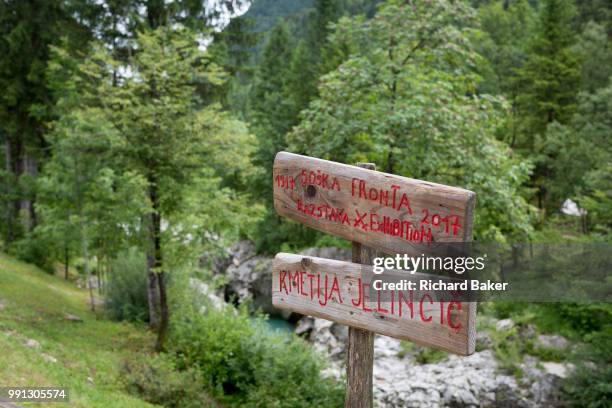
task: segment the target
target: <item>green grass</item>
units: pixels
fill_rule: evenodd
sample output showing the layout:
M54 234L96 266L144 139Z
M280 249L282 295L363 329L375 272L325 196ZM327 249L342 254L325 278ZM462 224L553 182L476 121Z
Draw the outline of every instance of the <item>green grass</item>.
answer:
M45 273L36 267L16 260L0 253L0 301L5 307L0 311L0 386L60 386L69 388L71 407L151 407L154 406L127 394L117 379L122 359L149 352L153 341L151 335L144 329L131 324L108 321L102 314L89 312L87 291L79 289L72 284ZM70 322L64 318L66 312L83 318L83 323ZM40 342L40 349L32 349L25 345L28 338ZM40 353L45 353L56 358L57 362L46 362ZM44 407L58 407L57 403L37 404L29 406Z

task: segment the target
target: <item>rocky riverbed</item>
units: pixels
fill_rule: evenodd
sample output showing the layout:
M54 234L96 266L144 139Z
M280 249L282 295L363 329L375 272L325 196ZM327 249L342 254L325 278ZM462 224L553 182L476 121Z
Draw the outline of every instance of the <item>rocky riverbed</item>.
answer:
M532 356L525 356L520 366L521 376L517 378L502 369L491 348L493 343L487 331L480 331L477 338L477 352L468 357L449 355L434 363L423 362L418 356L423 350L415 346L409 349L398 340L384 336L375 336L374 395L377 407L529 407L558 406L557 394L561 382L573 368L570 364L543 362ZM248 300L256 307L273 316L279 316L295 323L295 332L310 341L329 363L326 375L341 379L344 373L347 336L347 327L326 320L302 316L273 308L271 302L271 271L272 258L256 255L253 245L243 240L220 257L202 259L211 267L215 275L223 275L226 283L218 294L218 302L233 300L239 303ZM544 347L562 350L569 347L567 340L559 336L536 336L534 327L525 327L519 335ZM335 248L317 248L304 251L305 255L350 261L350 250ZM494 321L490 317L487 326L498 332L510 331L515 324L509 319Z

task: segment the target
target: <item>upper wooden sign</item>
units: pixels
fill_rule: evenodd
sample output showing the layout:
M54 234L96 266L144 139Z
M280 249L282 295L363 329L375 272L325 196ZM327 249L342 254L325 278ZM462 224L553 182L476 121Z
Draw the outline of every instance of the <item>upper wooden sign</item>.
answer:
M422 181L325 160L280 151L276 156L273 169L274 195L274 205L279 214L318 230L367 245L387 253L423 253L423 248L434 247L436 243L471 242L475 193L468 190Z
M279 253L274 260L272 279L272 300L275 307L326 319L393 337L412 341L422 345L437 348L462 355L472 354L475 349L475 331L476 303L455 300L454 292L447 292L446 301L440 298L440 292L419 289L420 281L439 281L440 277L420 273L410 274L400 271L385 271L387 281L401 282L412 281L417 285L415 290L381 290L375 281L382 279L381 275L372 275L372 266L293 254Z

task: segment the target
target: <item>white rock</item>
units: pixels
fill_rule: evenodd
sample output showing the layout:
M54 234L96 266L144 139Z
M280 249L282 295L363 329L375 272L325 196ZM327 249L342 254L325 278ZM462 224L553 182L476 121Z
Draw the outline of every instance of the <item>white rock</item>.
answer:
M226 305L226 302L218 296L212 291L207 283L198 279L194 278L190 278L189 283L190 287L200 294L204 296L209 304L216 309L219 310L223 309ZM201 310L204 314L206 310L204 306Z
M497 331L507 331L513 328L514 326L514 322L510 319L501 319L503 320L499 320L496 324L496 327Z
M539 335L537 338L537 345L543 347L551 349L562 350L568 348L570 343L565 337L557 335Z
M27 347L35 349L40 349L41 347L41 346L39 342L33 339L27 339L26 343L25 344Z
M544 371L548 374L550 374L563 379L567 378L568 374L573 370L574 366L571 364L565 364L553 362L544 362L540 364L542 364Z
M306 317L301 318L298 322L295 329L295 333L298 335L310 334L314 328L314 318L308 316L304 316Z
M41 353L41 357L47 362L53 363L57 363L58 360L54 357L50 355L45 353Z
M64 319L68 321L79 323L83 323L83 319L78 316L68 313L64 313Z

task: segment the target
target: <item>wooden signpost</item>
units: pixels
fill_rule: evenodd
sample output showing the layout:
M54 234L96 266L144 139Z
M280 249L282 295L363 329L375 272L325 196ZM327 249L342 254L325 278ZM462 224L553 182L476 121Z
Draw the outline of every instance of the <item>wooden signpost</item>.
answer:
M437 300L434 295L421 291L395 291L385 299L373 299L371 288L372 262L376 250L390 254L426 255L442 243L471 242L475 194L467 190L374 171L372 164L353 166L280 151L275 158L273 173L275 208L279 214L318 230L353 241L353 263L281 253L276 256L273 268L273 304L277 307L334 321L349 326L347 365L346 407L372 407L373 344L374 332L463 355L474 353L476 304L471 302ZM404 273L399 271L385 271L388 277ZM423 274L415 274L412 279L428 278Z
M363 244L386 253L411 253L420 256L423 245L433 245L437 243L462 242L471 241L475 193L468 190L417 180L358 167L284 152L279 152L275 159L273 172L274 184L274 205L279 214L323 232Z
M371 290L371 283L369 277L380 277L371 273L372 267L368 265L286 253L278 253L274 261L272 283L273 303L275 307L294 311L303 314L318 317L400 339L409 340L421 345L432 347L462 355L468 355L474 352L475 324L473 303L449 300L442 302L436 302L436 293L432 291L416 290L386 291L384 297L377 291ZM416 282L423 278L435 276L418 273L405 277ZM403 271L384 271L386 276L407 274Z

